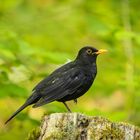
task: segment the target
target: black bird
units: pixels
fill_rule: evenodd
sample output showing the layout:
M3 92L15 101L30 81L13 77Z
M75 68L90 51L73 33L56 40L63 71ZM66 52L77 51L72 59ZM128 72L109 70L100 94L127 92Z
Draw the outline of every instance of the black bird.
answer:
M77 102L77 98L83 95L91 86L96 76L97 72L96 59L98 55L104 52L106 52L107 51L102 49L100 50L96 50L98 49L88 46L81 48L75 60L69 63L68 63L57 69L51 74L46 78L37 84L34 88L32 92L32 94L20 108L5 122L5 124L7 123L20 112L25 108L30 105L34 104L33 107L34 108L38 107L51 102L56 101L62 102L65 105L69 112L71 112L65 101L74 100L74 102Z

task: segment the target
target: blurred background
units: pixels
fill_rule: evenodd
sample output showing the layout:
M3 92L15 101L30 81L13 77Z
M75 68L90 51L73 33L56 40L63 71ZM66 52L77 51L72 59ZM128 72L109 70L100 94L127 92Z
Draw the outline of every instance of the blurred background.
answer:
M84 46L89 45L94 46L99 49L107 49L109 53L98 56L98 73L95 81L92 87L85 95L78 99L78 103L76 106L72 101L68 103L74 112L80 112L89 115L94 115L106 117L115 122L119 121L128 122L140 126L140 72L140 14L139 10L140 0L88 0L90 1L82 0L28 0L0 0L0 88L0 140L7 140L12 139L17 140L27 138L29 132L34 128L38 126L43 115L58 112L66 112L65 106L61 103L54 102L39 108L33 109L29 107L23 111L12 121L6 126L4 126L4 122L19 106L23 104L27 97L30 95L33 88L41 79L50 74L53 70L75 58L79 49Z

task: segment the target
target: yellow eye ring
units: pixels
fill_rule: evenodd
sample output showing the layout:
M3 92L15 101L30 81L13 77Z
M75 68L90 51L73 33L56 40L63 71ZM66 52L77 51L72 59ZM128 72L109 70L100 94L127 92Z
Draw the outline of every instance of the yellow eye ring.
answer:
M87 49L86 52L87 54L91 55L92 54L92 50L91 49Z

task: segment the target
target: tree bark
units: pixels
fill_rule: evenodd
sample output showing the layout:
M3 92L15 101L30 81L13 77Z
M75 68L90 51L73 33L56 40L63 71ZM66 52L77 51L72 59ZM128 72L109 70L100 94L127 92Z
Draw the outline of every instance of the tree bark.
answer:
M83 114L77 113L55 113L53 114L44 116L42 123L42 124L39 129L36 129L32 131L29 135L28 140L140 140L140 128L136 127L136 126L125 123L116 123L109 121L109 120L102 117L91 116L87 116Z

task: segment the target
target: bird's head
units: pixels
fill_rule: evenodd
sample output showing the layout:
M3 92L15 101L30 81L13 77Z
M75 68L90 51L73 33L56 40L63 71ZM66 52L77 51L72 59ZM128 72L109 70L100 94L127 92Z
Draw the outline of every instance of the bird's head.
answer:
M87 47L84 47L81 49L80 50L78 53L76 60L80 61L84 63L91 64L95 62L96 64L96 59L99 54L107 52L108 51L103 49L97 50L96 48L89 46L85 46Z

